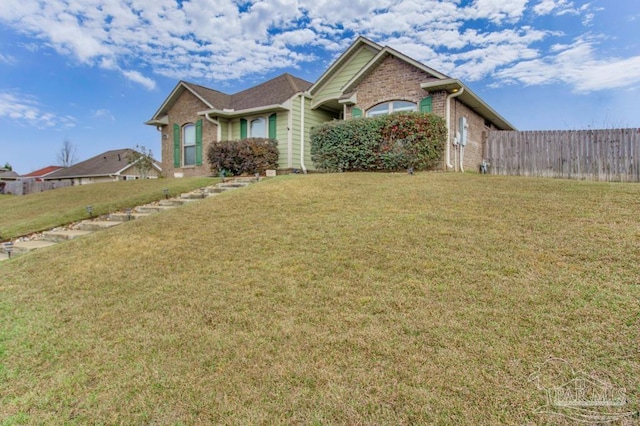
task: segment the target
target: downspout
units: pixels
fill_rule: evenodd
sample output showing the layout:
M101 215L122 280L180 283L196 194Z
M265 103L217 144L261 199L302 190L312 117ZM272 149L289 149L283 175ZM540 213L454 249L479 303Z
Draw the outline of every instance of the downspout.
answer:
M445 104L446 112L446 118L447 136L446 155L445 153L446 163L447 169L450 169L454 167L451 163L451 156L450 152L451 140L450 117L450 101L451 99L460 95L464 92L464 87L460 87L459 91L449 94L446 98L446 106Z
M304 163L304 156L305 134L305 100L306 98L304 92L301 95L301 107L300 116L301 121L300 150L300 166L304 174L308 173Z
M209 113L205 113L205 115L204 115L206 120L216 125L217 131L217 142L220 142L222 138L222 131L220 123L218 120L215 120L209 116Z

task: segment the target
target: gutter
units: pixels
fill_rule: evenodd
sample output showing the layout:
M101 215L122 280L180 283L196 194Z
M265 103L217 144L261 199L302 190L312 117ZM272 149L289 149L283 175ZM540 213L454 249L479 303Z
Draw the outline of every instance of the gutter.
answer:
M447 138L446 152L445 156L446 160L446 165L447 169L454 168L454 165L451 164L450 152L451 142L451 132L450 125L451 127L450 118L450 102L452 98L459 96L463 93L465 89L462 85L459 90L451 94L447 95L445 104L446 114Z
M300 146L300 165L302 170L304 174L307 174L307 170L304 161L305 129L305 116L304 118L305 110L305 103L306 97L304 93L300 95L301 97L301 107L300 116L301 123Z
M200 115L214 114L220 117L227 118L241 117L248 115L252 115L256 113L265 113L271 111L279 111L288 110L286 103L284 104L274 104L257 107L249 108L240 110L228 109L211 109L198 112L197 114Z
M217 133L217 142L220 142L222 138L222 131L220 122L218 120L214 120L209 114L211 113L209 112L205 112L204 115L205 119L210 122L216 125Z

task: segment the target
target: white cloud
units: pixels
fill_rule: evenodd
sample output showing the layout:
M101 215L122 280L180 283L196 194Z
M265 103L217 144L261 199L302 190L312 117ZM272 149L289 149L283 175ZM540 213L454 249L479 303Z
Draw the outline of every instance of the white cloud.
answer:
M511 0L507 1L501 0L475 0L471 6L465 10L469 18L474 19L487 19L495 23L501 23L502 21L515 22L522 17L525 11L528 0Z
M13 56L0 53L0 63L4 63L10 65L12 65L16 63L17 62L15 58Z
M101 119L105 119L111 121L115 121L115 118L109 109L98 109L93 112L93 116L96 118Z
M235 0L217 0L213 8L210 0L49 0L4 0L0 12L0 22L39 41L37 48L47 46L85 66L93 66L121 73L125 78L151 91L156 85L153 75L221 82L260 75L318 60L316 53L323 50L333 56L343 52L355 35L363 35L383 44L388 44L442 72L472 80L493 77L503 80L524 82L545 81L546 63L556 67L559 60L566 68L579 69L585 58L564 58L570 36L544 29L541 18L550 15L575 15L575 24L589 24L599 10L589 3L566 0L475 0L463 3L459 0L353 0L346 6L336 6L335 0L252 0L246 3ZM589 45L592 64L599 68L611 62L631 66L625 75L635 75L634 58L596 61L599 46L592 41ZM577 89L586 90L578 78L571 80ZM535 70L532 64L543 64L543 70ZM0 63L9 61L7 56L0 56Z
M565 84L575 92L586 93L594 91L630 87L640 84L640 56L635 56L628 58L597 58L594 49L593 40L576 40L574 44L565 46L554 45L555 54L553 55L528 61L523 61L497 72L495 76L505 82L512 83L518 82L527 85L537 85L557 83Z
M550 14L555 11L560 14L568 13L566 12L573 10L573 3L566 0L542 0L532 8L534 12L539 15L546 15Z
M66 115L60 115L42 110L40 104L36 98L32 96L15 92L0 92L0 117L15 124L32 126L40 129L53 128L66 128L75 127L77 121L74 117Z
M125 77L133 82L137 83L150 90L155 89L156 85L155 81L142 75L140 72L132 70L128 71L123 70L122 73Z

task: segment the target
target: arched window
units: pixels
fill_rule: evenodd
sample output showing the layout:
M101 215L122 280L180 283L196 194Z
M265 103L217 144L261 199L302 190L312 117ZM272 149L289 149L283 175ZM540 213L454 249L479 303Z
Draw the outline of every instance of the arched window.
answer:
M251 119L250 126L249 136L253 138L262 137L266 137L266 121L264 117L260 117L252 120Z
M196 161L196 126L193 124L188 124L183 127L183 148L184 152L183 156L184 160L184 166L191 166L195 165Z
M398 112L417 111L417 104L412 102L404 101L392 101L380 104L372 108L367 111L367 116L371 117L390 114Z

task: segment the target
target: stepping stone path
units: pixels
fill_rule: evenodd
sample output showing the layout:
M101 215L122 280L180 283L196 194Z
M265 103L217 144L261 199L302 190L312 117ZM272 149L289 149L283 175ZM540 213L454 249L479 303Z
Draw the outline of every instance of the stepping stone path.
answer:
M245 187L262 179L260 178L244 178L240 177L224 181L215 185L197 189L190 192L181 194L176 197L162 200L153 203L79 222L51 229L51 230L17 238L9 243L0 244L0 261L8 259L9 255L13 257L41 248L51 246L61 242L68 241L100 230L107 229L138 218L176 208L189 203L216 196L224 192Z

